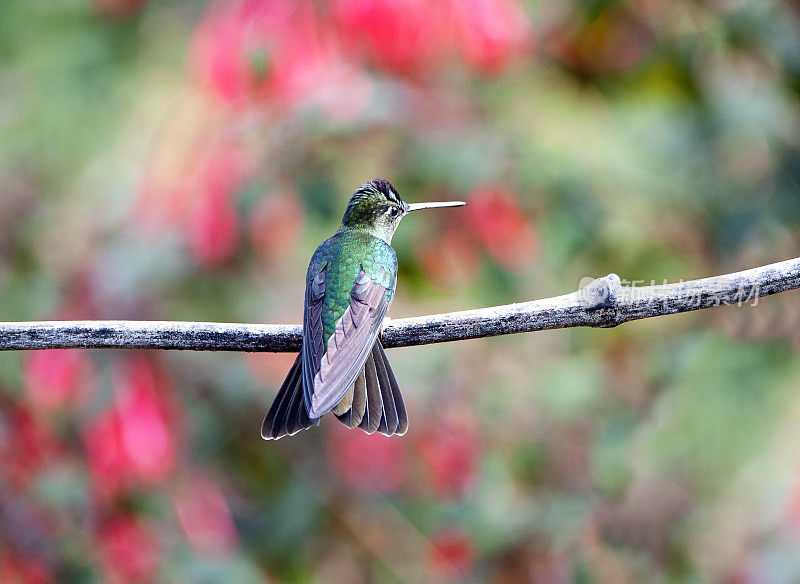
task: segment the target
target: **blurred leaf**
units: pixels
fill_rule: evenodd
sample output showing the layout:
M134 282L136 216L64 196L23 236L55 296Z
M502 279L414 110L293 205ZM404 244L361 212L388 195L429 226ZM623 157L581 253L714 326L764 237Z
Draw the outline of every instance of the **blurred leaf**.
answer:
M540 400L545 411L563 421L567 421L581 417L592 411L602 393L602 380L600 364L596 358L590 354L571 356L555 364L546 364L540 367L537 376Z
M699 488L708 497L763 448L769 437L768 426L786 406L791 396L791 375L796 374L797 364L788 349L780 343L748 344L727 340L711 334L697 339L687 347L688 358L673 386L663 392L653 410L653 419L641 429L641 454L645 454L659 472L678 475L686 474Z

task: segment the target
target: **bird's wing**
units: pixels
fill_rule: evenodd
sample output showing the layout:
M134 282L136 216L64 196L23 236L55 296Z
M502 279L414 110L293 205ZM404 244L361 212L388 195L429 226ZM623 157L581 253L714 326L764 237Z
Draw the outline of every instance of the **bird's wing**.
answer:
M322 316L326 285L326 264L323 264L319 272L310 279L306 287L302 350L301 348L302 364L302 382L304 403L310 418L317 424L319 416L311 416L311 397L313 393L314 379L320 369L322 358L325 352L324 335L324 328Z
M380 325L388 309L387 288L373 279L361 268L349 295L349 304L342 315L337 321L333 332L327 342L327 349L322 355L323 343L323 331L321 317L325 278L317 276L309 282L306 295L306 316L303 349L304 395L309 417L315 420L335 407L358 377L378 335Z

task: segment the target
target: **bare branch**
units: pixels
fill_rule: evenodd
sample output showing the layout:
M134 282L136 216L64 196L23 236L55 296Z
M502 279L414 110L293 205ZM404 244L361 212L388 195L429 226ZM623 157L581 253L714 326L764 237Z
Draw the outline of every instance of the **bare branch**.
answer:
M495 307L387 321L381 336L385 347L400 347L577 326L612 327L628 321L731 304L756 304L761 297L800 288L800 258L730 274L673 284L643 286L622 286L619 277L614 274L595 280L577 292L552 298ZM0 323L0 350L67 348L126 348L289 352L300 350L302 328L298 325L267 325L188 322L131 321L46 321Z

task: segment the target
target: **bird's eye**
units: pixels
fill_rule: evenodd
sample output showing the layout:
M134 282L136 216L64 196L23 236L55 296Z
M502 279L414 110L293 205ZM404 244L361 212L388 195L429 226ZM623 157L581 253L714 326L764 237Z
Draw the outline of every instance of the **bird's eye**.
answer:
M398 208L393 206L394 207L390 207L390 213L392 217L396 217L399 213L399 209Z

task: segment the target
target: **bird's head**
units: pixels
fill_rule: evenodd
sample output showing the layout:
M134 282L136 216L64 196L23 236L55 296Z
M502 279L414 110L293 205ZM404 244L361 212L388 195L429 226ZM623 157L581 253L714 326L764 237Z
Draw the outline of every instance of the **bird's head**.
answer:
M430 203L416 203L410 204L403 201L392 184L387 179L376 179L364 184L351 195L342 223L343 228L360 229L365 230L390 243L395 230L403 216L412 211L427 208L461 206L467 204L459 201Z

